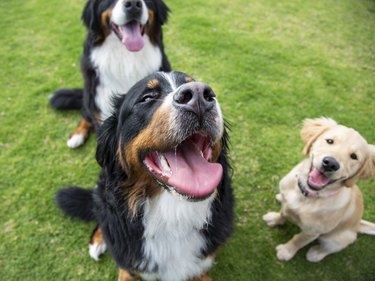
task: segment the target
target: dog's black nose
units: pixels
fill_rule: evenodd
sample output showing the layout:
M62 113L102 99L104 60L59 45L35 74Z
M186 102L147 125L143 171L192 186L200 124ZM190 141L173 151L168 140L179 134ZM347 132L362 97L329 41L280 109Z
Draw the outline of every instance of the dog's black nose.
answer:
M340 165L336 159L332 157L327 157L329 156L325 157L324 157L322 161L322 166L324 170L328 172L337 171L340 167Z
M173 99L173 103L176 107L195 113L200 119L204 114L205 112L209 111L214 107L215 103L215 98L216 96L212 89L206 84L199 82L191 82L181 86L178 90L174 95Z
M140 14L142 10L142 1L140 0L126 0L124 4L126 12L133 16L140 15Z

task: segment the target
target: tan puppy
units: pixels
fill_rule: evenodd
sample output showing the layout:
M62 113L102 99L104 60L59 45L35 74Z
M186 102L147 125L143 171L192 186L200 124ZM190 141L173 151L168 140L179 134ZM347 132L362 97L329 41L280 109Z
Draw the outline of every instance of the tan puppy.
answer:
M307 157L280 181L280 194L276 194L276 199L283 204L280 212L270 212L263 216L263 219L270 227L283 224L287 219L299 226L302 231L285 244L276 246L278 260L289 261L298 250L318 238L319 244L310 248L306 257L310 262L318 262L328 255L341 250L356 240L358 232L375 235L375 224L361 220L363 212L363 201L361 192L355 183L359 179L368 179L375 176L375 146L368 144L364 138L353 129L337 124L334 120L327 118L320 118L316 119L306 119L301 132L301 136L305 144L304 153Z

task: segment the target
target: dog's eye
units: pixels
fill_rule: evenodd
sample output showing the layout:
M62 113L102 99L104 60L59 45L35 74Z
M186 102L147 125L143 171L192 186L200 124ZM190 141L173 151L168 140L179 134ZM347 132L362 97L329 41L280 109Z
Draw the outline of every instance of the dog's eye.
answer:
M148 102L157 98L158 97L158 93L154 92L150 92L145 94L144 94L140 100L138 101L141 103L143 103Z
M350 154L351 159L356 160L358 160L357 154L353 153Z
M329 144L333 144L334 142L334 140L330 139L326 139L326 142Z

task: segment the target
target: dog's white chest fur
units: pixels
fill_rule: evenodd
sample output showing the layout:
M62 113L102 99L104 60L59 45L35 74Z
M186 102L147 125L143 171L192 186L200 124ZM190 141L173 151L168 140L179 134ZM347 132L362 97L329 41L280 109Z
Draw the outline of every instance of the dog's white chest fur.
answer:
M155 71L160 69L162 62L162 55L159 47L151 44L148 36L144 34L145 46L138 52L129 52L126 48L112 32L101 45L94 48L91 54L91 60L96 70L99 81L96 92L95 102L101 112L101 119L103 120L111 114L112 110L112 100L114 96L124 94L137 82L141 79Z
M157 273L146 274L142 274L142 279L149 280L177 281L186 280L193 276L198 276L208 270L212 265L212 258L201 258L201 251L206 245L203 235L199 232L209 222L211 215L210 207L214 196L202 202L188 202L173 195L168 192L164 191L161 195L146 202L144 210L144 217L143 221L145 230L144 235L144 242L143 252L148 262L146 270L150 272L157 268Z

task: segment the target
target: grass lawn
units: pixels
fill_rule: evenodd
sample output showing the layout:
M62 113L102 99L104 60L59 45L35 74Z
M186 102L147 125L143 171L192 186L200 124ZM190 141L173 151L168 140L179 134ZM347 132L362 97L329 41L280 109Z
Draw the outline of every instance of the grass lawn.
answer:
M291 0L193 0L187 1L165 0L173 12L165 29L165 47L173 68L192 74L199 80L209 83L217 93L226 119L231 123L231 158L234 169L233 182L236 199L236 231L232 238L218 254L217 263L210 273L214 280L263 280L328 280L375 280L375 237L361 235L353 245L318 264L312 264L305 260L306 248L300 251L292 261L285 263L277 261L275 247L291 238L299 230L291 224L275 229L269 229L261 219L262 214L280 208L274 199L279 181L302 157L302 142L299 137L299 128L303 119L309 117L329 116L341 123L356 128L371 143L375 143L375 2L371 0L317 0L313 1ZM54 205L53 195L60 186L74 184L89 187L94 185L99 169L94 159L95 137L82 148L70 151L65 144L68 135L75 127L81 114L77 112L55 112L48 107L47 98L52 91L63 86L82 86L79 62L84 33L80 17L85 0L1 0L0 6L0 280L117 280L117 267L107 253L98 263L89 258L87 241L94 225L66 218ZM375 222L375 180L359 183L366 201L365 218Z

